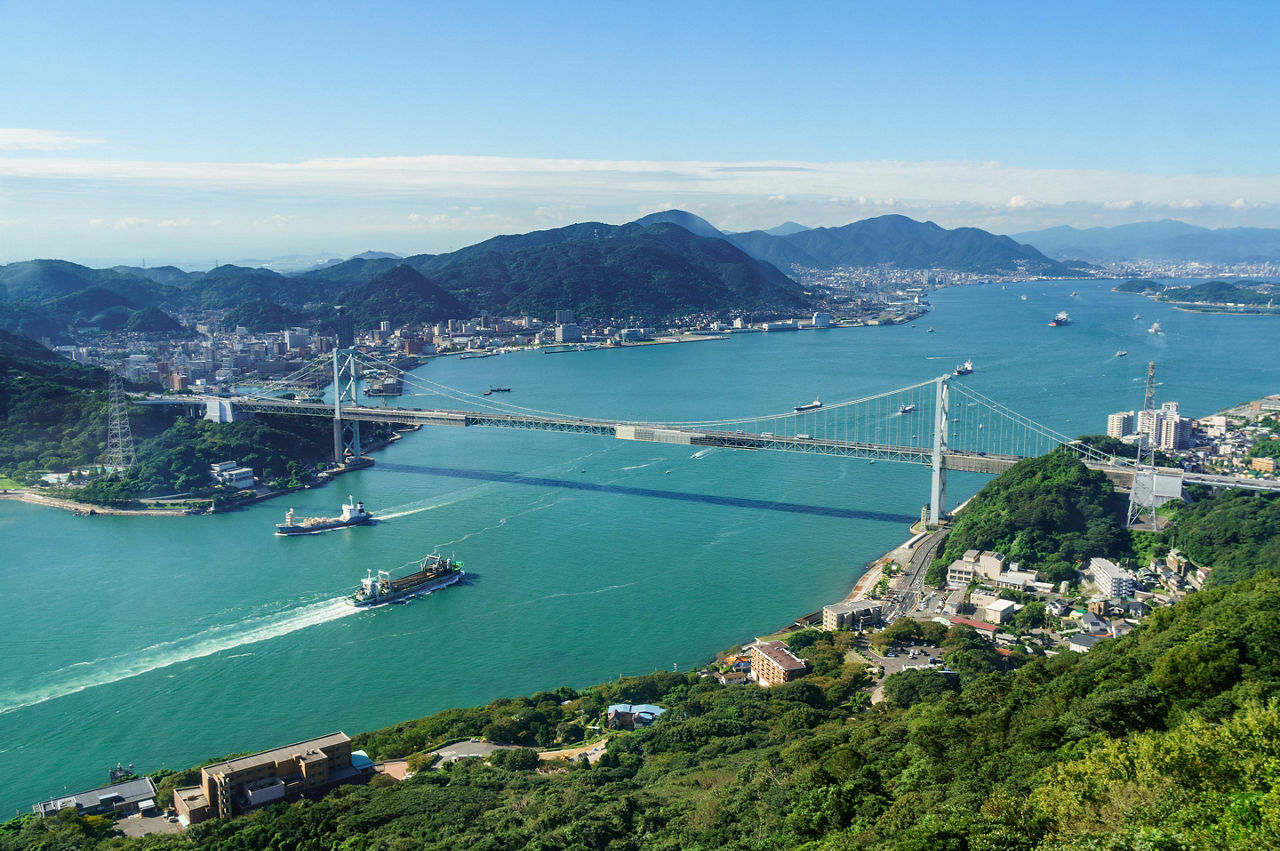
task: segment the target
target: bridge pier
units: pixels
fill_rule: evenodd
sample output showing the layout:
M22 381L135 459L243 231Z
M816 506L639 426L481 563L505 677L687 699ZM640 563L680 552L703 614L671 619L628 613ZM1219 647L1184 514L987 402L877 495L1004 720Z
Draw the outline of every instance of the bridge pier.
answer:
M936 527L946 518L946 476L945 455L948 449L949 377L945 375L936 379L936 390L933 449L931 460L932 477L928 518L928 524Z

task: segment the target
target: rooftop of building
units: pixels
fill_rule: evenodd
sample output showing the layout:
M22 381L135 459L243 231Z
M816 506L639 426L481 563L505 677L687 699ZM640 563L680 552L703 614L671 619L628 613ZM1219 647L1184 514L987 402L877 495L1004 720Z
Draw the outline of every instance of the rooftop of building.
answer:
M781 641L775 641L758 642L753 646L764 656L784 670L804 670L807 666L805 662L794 655L786 644Z
M328 735L257 753L229 760L204 767L203 771L206 775L229 774L255 767L267 762L277 763L291 760L296 756L306 756L309 752L318 750L322 751L337 745L350 742L350 738L343 732L337 732Z
M608 714L619 712L636 715L651 715L655 717L667 711L660 706L647 704L613 704L608 707Z
M69 795L61 796L34 804L31 809L37 814L46 815L68 807L93 808L108 803L128 803L153 798L156 792L154 784L149 777L144 777Z

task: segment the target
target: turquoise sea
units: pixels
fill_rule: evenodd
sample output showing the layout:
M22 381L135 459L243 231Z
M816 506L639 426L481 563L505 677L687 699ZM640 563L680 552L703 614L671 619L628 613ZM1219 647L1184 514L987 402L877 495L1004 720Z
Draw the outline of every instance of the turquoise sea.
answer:
M867 562L900 542L928 496L927 468L790 454L712 450L534 432L426 427L376 455L376 466L329 485L225 515L190 519L86 517L4 501L0 511L0 813L24 811L37 800L106 783L108 767L121 760L143 771L184 767L228 752L257 750L337 730L354 733L454 706L677 666L683 670L845 595ZM1109 290L1110 281L975 286L937 292L933 311L910 326L734 336L728 340L554 355L531 352L477 360L439 359L420 370L423 377L471 392L510 385L510 403L573 415L653 420L698 420L780 412L819 396L829 404L931 379L970 357L978 370L964 381L982 393L1066 434L1101 432L1108 412L1140 406L1146 361L1158 361L1158 401L1177 400L1192 417L1280 390L1276 353L1280 319L1190 314ZM400 606L355 611L342 602L366 570L404 566L435 549L466 562L468 583ZM301 514L333 514L350 492L384 520L375 526L300 538L276 538L271 532L291 505ZM952 504L981 487L986 477L952 475ZM1054 330L1046 324L1058 310L1069 310L1074 324ZM1145 332L1157 318L1168 332L1162 337ZM402 397L401 404L438 405L436 400Z

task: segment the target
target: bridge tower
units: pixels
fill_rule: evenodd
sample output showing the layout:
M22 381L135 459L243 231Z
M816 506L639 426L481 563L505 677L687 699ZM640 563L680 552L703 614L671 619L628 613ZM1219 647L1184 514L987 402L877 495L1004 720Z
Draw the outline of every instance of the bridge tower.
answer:
M948 448L949 412L949 376L944 375L936 379L936 391L933 445L931 462L932 476L928 521L931 526L938 526L946 516L946 479L945 454Z
M359 461L361 457L360 429L358 420L344 421L342 417L342 406L344 402L350 405L358 404L357 391L359 373L355 350L347 348L334 348L333 355L334 418L333 426L334 460L338 466L346 465L346 453L350 452L352 461Z

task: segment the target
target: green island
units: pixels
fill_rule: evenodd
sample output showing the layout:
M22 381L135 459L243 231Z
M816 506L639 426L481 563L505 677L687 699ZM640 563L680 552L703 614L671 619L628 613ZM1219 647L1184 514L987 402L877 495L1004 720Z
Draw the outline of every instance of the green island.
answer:
M1020 462L981 491L956 521L939 563L965 548L1004 548L1042 576L1066 576L1066 566L1102 553L1120 560L1162 555L1177 546L1193 564L1213 568L1205 588L1159 608L1126 635L1098 642L1087 652L1046 653L1030 643L1001 649L967 626L903 619L870 638L881 649L910 636L937 643L946 667L906 670L883 681L883 699L872 703L860 636L851 630L792 632L786 641L810 663L806 677L770 687L721 683L704 672L657 672L577 690L567 687L439 713L356 736L351 743L377 761L405 759L406 779L377 774L367 784L339 786L320 799L268 805L237 817L204 821L180 832L125 839L110 818L65 810L44 819L30 814L0 825L0 849L348 849L352 848L593 849L1022 849L1034 851L1280 847L1280 519L1280 497L1230 490L1172 509L1161 533L1124 530L1116 497L1106 479L1060 452ZM630 731L603 730L605 709L616 703L656 704L666 710L650 725ZM435 766L433 750L456 742L479 741L508 747ZM200 776L195 769L155 774L161 807ZM601 750L595 761L539 759L536 751L588 746ZM1047 614L1028 606L1036 615L1009 627L1026 636Z
M1268 282L1246 282L1230 283L1219 279L1192 286L1167 286L1149 279L1129 279L1115 286L1112 291L1142 294L1157 301L1174 305L1180 309L1196 312L1265 315L1280 315L1280 306L1276 305L1276 285Z

